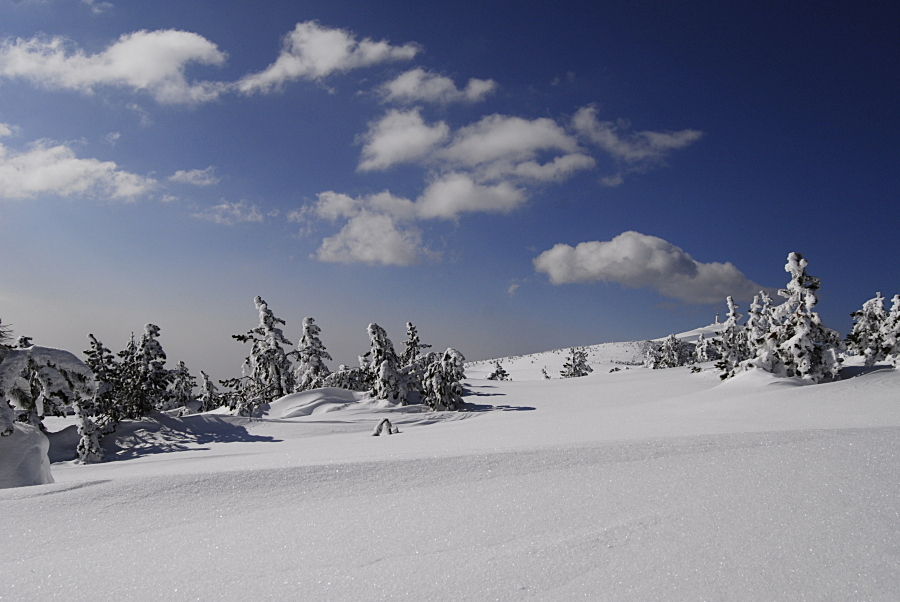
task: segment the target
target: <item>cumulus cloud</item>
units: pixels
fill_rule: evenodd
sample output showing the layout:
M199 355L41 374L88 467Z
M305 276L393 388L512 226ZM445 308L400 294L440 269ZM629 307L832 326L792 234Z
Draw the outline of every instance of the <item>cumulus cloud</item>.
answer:
M215 174L215 170L214 166L210 166L202 170L198 169L188 170L179 170L167 179L173 182L187 184L198 186L210 186L218 183L221 180Z
M11 199L28 199L45 193L65 197L82 195L115 200L134 200L145 195L156 186L156 180L121 170L113 161L102 161L92 158L78 158L68 145L39 141L23 152L18 152L0 144L0 198Z
M572 119L572 126L582 137L600 148L624 167L623 172L602 179L606 186L617 186L623 184L623 173L645 170L662 163L671 152L688 146L702 137L702 132L691 129L669 132L661 132L647 131L633 132L627 121L599 121L595 107L589 106L578 110Z
M61 37L6 40L0 46L0 76L8 78L22 78L49 89L65 89L91 93L100 85L150 93L161 104L189 104L213 100L228 88L226 84L204 81L188 81L184 71L189 64L222 65L227 57L215 44L195 33L171 30L143 31L122 35L117 41L101 52L89 55Z
M420 109L416 108L408 111L391 110L379 120L369 124L369 131L361 138L364 142L361 161L358 166L358 171L384 170L392 165L421 159L449 137L449 128L443 121L433 125L427 125L421 115Z
M260 223L264 221L263 215L259 208L255 205L251 205L244 201L234 202L224 201L220 204L209 208L203 211L193 214L195 218L211 221L220 225L232 226L241 223Z
M276 61L263 71L245 76L237 84L238 89L247 94L257 92L267 93L281 88L284 83L300 79L319 80L335 72L342 72L386 62L410 60L420 51L416 44L394 46L384 40L376 42L368 38L358 41L354 34L345 30L323 27L314 21L300 22L283 40L283 48Z
M750 280L731 263L699 263L683 250L660 238L628 230L609 241L582 242L575 247L559 243L533 260L536 271L548 274L552 284L579 283L597 281L616 282L630 288L651 288L668 297L695 304L720 303L728 294L739 300L750 300L755 293L764 288Z
M460 173L451 173L443 176L430 184L416 202L416 215L424 219L434 218L455 219L461 214L467 212L495 212L506 213L516 208L526 201L525 193L508 182L488 185L476 183L470 176Z
M450 78L428 72L421 68L415 68L400 75L393 80L381 86L380 91L385 101L401 103L429 102L440 104L447 104L455 102L477 102L496 90L497 85L495 81L471 78L464 89L459 89Z
M326 262L349 263L360 263L404 266L419 263L427 254L422 245L421 230L411 226L401 227L391 215L362 210L349 220L337 234L324 239L316 254L317 259Z

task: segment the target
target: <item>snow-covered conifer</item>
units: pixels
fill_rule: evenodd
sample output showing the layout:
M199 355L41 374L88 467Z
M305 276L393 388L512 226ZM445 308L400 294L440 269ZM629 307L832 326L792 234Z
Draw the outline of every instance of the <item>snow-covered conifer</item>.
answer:
M457 411L463 407L462 395L463 391L461 381L465 378L464 369L465 358L460 352L449 347L440 357L440 359L428 365L423 381L423 402L433 410L444 410Z
M740 369L740 363L752 357L748 343L746 327L738 323L742 316L737 310L737 306L734 302L732 296L727 296L726 301L728 308L727 318L724 324L719 342L720 358L716 364L716 368L720 371L721 378L725 379L735 375Z
M645 353L645 366L655 369L671 368L685 365L691 363L695 360L694 349L692 345L677 338L674 334L671 334L661 342L651 342Z
M411 322L406 322L407 334L407 338L404 344L404 349L399 358L400 367L405 368L414 363L417 359L421 357L422 350L430 348L431 345L421 343L416 328Z
M719 358L718 348L715 339L707 339L701 332L694 346L694 362L699 363L713 361Z
M94 398L95 384L92 372L82 361L67 351L37 346L8 350L0 364L0 405L5 411L11 403L18 411L18 419L43 429L42 418L49 414L64 415L61 408ZM16 414L0 410L0 434L7 435L12 433L11 417Z
M587 352L582 348L574 347L570 349L569 354L560 373L561 378L568 378L585 376L593 371L587 362Z
M541 370L541 374L542 380L550 380L551 378L546 369L544 366Z
M855 319L852 331L847 337L847 346L849 350L865 356L865 366L872 366L877 362L886 359L889 351L885 346L884 336L885 330L885 323L888 317L888 313L884 307L884 299L879 291L876 297L865 302L860 310L855 311L850 315Z
M384 329L375 323L371 323L368 327L368 332L371 344L370 359L368 375L371 393L375 398L398 402L402 405L406 404L408 391L405 375L399 370L399 362L393 346Z
M205 372L202 369L200 372L201 376L200 389L201 389L200 398L201 404L199 410L201 412L206 412L217 408L222 405L222 399L218 389Z
M230 408L242 415L250 415L259 405L273 401L293 391L294 383L290 360L283 346L292 346L291 342L285 338L278 324L285 325L285 321L274 316L267 304L260 296L256 296L254 302L259 314L260 325L242 335L232 335L232 338L244 343L252 342L250 355L244 361L242 378L222 381L223 385L231 387L232 391L228 396Z
M897 366L898 358L900 355L900 295L895 295L892 299L892 306L882 325L882 336L884 349L886 354L891 357L895 367Z
M507 371L506 371L498 360L494 362L494 369L491 374L486 378L489 380L495 380L506 381L511 379Z
M798 253L790 253L785 268L792 277L786 288L777 292L786 300L772 311L772 324L769 335L765 339L765 345L758 350L754 358L744 363L745 367L758 367L780 376L795 376L814 382L838 377L840 362L837 355L841 344L839 333L823 326L820 317L813 309L817 303L816 293L820 285L820 280L806 273L807 260Z
M303 320L303 333L294 353L297 359L298 364L294 371L295 391L303 391L322 387L325 379L330 373L323 360L332 360L332 358L319 338L320 327L315 324L313 318L308 317Z
M183 407L190 402L195 401L194 389L197 385L196 378L192 376L182 360L175 369L171 371L171 387L168 397L168 408L174 408Z
M756 357L766 346L766 341L773 327L774 321L772 299L766 291L760 291L753 299L748 312L745 328L749 357Z
M368 390L368 386L366 382L365 374L361 368L351 367L341 364L337 370L329 374L323 381L322 387L335 387L355 391L363 391Z

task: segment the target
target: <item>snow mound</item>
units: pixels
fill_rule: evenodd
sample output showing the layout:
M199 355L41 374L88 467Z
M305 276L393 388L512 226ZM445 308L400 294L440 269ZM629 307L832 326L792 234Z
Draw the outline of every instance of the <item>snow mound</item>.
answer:
M345 389L328 387L290 394L260 407L255 417L274 419L288 419L325 413L344 409L353 404L357 404L369 398L367 393L350 391Z
M36 428L27 424L16 423L12 434L5 437L0 437L0 458L4 458L0 465L0 489L53 483L48 455L49 447L49 439Z

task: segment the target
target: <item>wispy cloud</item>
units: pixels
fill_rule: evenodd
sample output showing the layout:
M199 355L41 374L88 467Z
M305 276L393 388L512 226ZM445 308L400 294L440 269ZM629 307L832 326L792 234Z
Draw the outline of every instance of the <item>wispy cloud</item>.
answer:
M351 32L341 29L323 27L314 21L299 22L283 41L283 48L276 60L263 71L245 76L237 84L238 90L247 94L258 92L265 93L280 89L285 83L301 79L320 80L331 74L393 61L411 60L421 50L417 44L392 45L384 40L376 42L368 38L360 40Z
M702 137L702 132L691 129L664 132L646 131L633 132L628 121L599 121L595 107L589 106L578 110L573 117L572 126L584 139L599 147L623 167L618 174L604 178L603 183L608 186L617 186L623 183L623 175L630 172L643 171L663 163L665 159L672 151L684 148L694 143Z
M449 77L428 72L422 68L414 68L400 75L393 80L382 85L379 90L385 102L408 103L427 102L441 104L447 104L457 102L476 102L482 100L497 89L496 81L471 78L464 89L459 89Z
M81 0L83 4L90 8L91 12L95 14L101 14L113 8L113 4L104 1L90 0Z
M193 214L193 217L204 220L210 221L220 225L231 226L241 223L260 223L264 221L264 217L261 211L256 205L252 205L244 201L234 202L223 201L223 202L200 212Z
M158 185L154 179L124 171L114 162L88 158L78 158L73 149L66 145L42 140L31 144L27 150L19 152L0 144L0 198L14 200L27 199L46 194L65 197L76 196L87 196L112 200L130 201L146 195Z
M221 180L215 174L215 170L214 166L210 166L205 169L181 170L176 171L176 173L167 179L172 182L204 187L216 184Z
M755 293L764 288L750 280L731 263L699 263L682 249L660 238L628 230L609 241L582 242L575 247L559 243L533 260L536 271L547 274L553 284L582 283L596 281L616 282L631 288L650 288L668 297L694 304L708 304L721 302L728 294L739 300L750 300Z
M25 79L46 88L73 90L89 94L103 86L149 93L157 102L165 104L192 104L211 100L217 97L227 88L226 84L204 81L188 81L184 73L187 64L222 65L227 57L215 44L196 33L174 30L142 31L121 35L117 41L101 52L89 55L62 37L5 40L0 46L0 77Z

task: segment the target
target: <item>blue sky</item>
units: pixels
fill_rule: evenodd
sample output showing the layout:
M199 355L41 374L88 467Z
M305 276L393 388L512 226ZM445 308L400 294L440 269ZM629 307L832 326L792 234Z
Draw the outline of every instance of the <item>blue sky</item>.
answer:
M559 347L662 336L711 322L729 293L744 301L761 287L784 286L786 254L801 251L823 283L818 309L827 325L847 333L851 313L876 292L900 294L896 249L898 170L898 11L877 3L849 3L841 7L642 2L267 2L264 12L250 2L111 2L68 0L0 1L0 318L40 344L81 350L90 331L116 351L147 322L158 323L169 358L222 379L235 374L246 349L229 338L256 325L253 296L262 295L296 341L303 316L314 316L336 363L352 363L367 347L366 324L378 321L399 346L408 319L417 324L424 343L459 348L470 360Z

